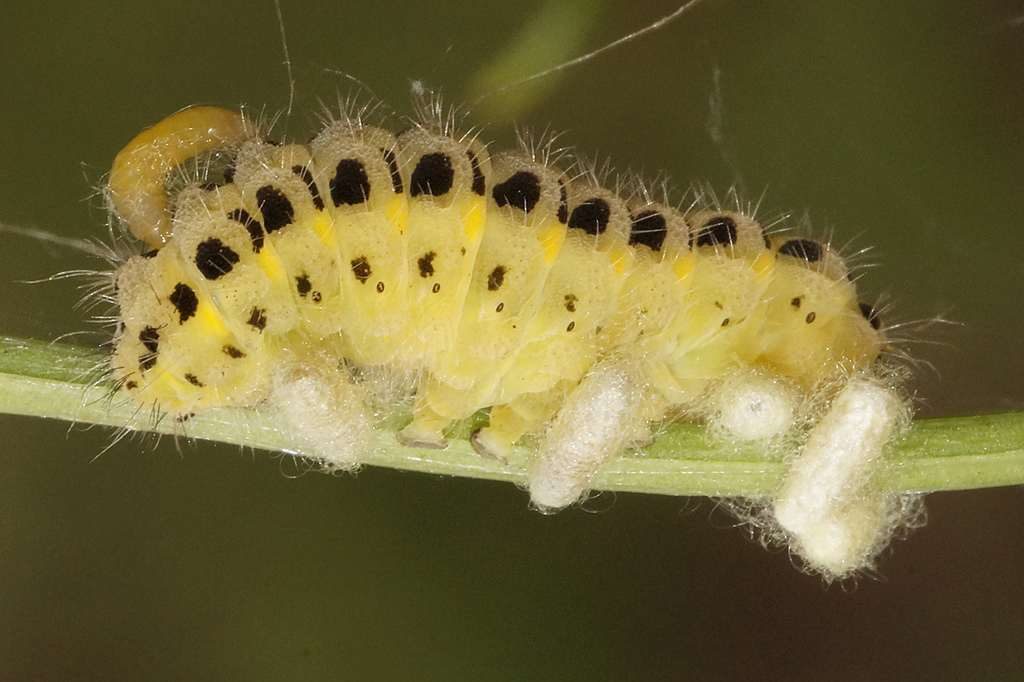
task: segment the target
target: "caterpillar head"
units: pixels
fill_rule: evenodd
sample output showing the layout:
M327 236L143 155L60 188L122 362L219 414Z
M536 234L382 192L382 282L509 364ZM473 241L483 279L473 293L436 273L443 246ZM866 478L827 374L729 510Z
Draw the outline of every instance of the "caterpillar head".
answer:
M774 243L778 259L768 296L768 320L765 337L768 360L805 384L835 372L846 372L867 366L877 358L884 344L884 339L877 316L869 306L862 306L858 301L856 287L848 276L848 269L842 258L829 244L808 239L795 238Z

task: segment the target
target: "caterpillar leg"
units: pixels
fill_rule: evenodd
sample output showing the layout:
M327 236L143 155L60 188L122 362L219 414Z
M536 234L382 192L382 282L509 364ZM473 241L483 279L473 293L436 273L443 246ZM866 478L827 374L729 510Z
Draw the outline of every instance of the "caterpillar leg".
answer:
M310 360L295 358L284 362L274 374L269 402L281 417L289 433L293 434L299 453L322 461L326 466L336 469L355 469L369 444L373 429L371 414L365 405L358 387L352 382L336 360L329 357Z
M482 456L503 462L507 462L511 449L516 442L531 429L531 421L522 415L509 405L501 405L491 408L489 424L473 432L470 438L470 442L475 451Z
M873 491L870 484L872 469L906 414L906 407L894 392L866 379L854 378L843 388L822 420L813 428L805 445L793 464L774 505L774 515L779 524L793 538L797 550L812 566L830 577L841 577L866 566L883 545L891 528L896 498Z
M413 421L398 433L398 442L410 447L433 448L439 449L447 447L446 430L453 424L472 415L490 403L487 397L490 391L488 385L471 383L463 386L455 386L428 375L418 388Z
M479 429L472 434L470 441L475 451L483 456L507 462L512 448L525 434L538 432L556 414L565 397L566 391L562 386L546 392L521 395L507 404L497 405L491 409L488 425Z
M622 364L612 362L596 366L571 393L543 438L537 457L529 473L529 487L532 501L539 509L552 511L574 503L588 488L591 478L601 465L622 451L635 437L637 420L643 416L643 385L631 368Z
M439 414L430 407L427 400L418 400L415 408L413 421L401 430L397 435L398 441L403 445L410 447L440 449L446 448L448 443L444 433L451 424L453 420Z
M450 384L428 375L418 388L413 421L398 433L398 442L410 447L443 448L447 447L446 430L454 423L467 418L491 403L488 398L494 386L484 383L468 383L462 386Z

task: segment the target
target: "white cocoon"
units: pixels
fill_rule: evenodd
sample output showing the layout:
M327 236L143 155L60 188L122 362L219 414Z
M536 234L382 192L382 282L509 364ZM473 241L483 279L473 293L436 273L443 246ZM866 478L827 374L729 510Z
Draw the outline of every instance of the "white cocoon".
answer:
M887 497L866 488L872 468L905 412L905 406L893 392L866 379L854 378L842 389L821 421L813 428L803 449L793 462L790 471L774 504L774 514L777 521L794 539L797 551L814 567L831 577L839 577L866 566L884 543L893 523L890 512L894 506Z
M709 425L712 430L732 439L745 441L766 440L785 434L792 427L797 396L793 388L784 382L758 373L751 372L738 374L726 380L715 390L710 407Z
M358 465L360 456L368 445L372 430L372 421L357 389L341 369L327 369L296 363L275 372L270 402L284 420L283 430L292 438L301 454L320 460L328 467L334 469L352 469Z
M592 477L601 465L622 451L635 433L641 410L642 390L632 373L626 368L613 363L595 367L574 390L546 433L529 474L529 486L532 502L543 511L553 511L576 502L587 489Z

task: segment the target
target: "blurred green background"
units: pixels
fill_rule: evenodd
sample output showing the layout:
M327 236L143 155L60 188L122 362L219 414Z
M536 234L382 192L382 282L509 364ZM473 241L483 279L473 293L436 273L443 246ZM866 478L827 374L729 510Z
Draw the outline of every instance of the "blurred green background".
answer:
M96 459L111 435L52 422L0 416L0 679L76 680L155 679L679 680L690 679L1024 679L1024 496L1020 488L936 495L930 499L931 523L884 557L877 578L831 589L793 569L785 552L766 553L710 501L608 494L553 518L531 513L524 493L507 485L369 469L354 477L300 476L281 458L208 444L123 442ZM568 130L567 142L631 168L667 171L680 187L705 179L721 190L738 181L773 210L807 211L817 228L875 249L865 288L893 300L892 320L944 315L964 323L963 328L922 330L915 353L937 367L917 373L922 415L951 415L1024 408L1023 292L1024 6L1020 1L709 1L668 28L532 88L487 100L485 138L508 144L511 123ZM0 52L5 74L0 122L0 221L84 237L101 234L105 218L93 191L116 151L140 129L186 104L209 103L281 110L289 98L274 7L270 2L144 3L7 3ZM667 12L673 2L460 2L282 3L297 82L296 113L286 127L299 138L314 131L316 102L352 90L332 69L353 74L404 115L413 78L442 89L455 103L532 21L551 31L546 44L596 46ZM72 306L77 295L70 283L27 286L15 282L90 264L83 256L0 233L0 333L45 338L88 327ZM712 98L720 102L722 142L714 142L708 127Z

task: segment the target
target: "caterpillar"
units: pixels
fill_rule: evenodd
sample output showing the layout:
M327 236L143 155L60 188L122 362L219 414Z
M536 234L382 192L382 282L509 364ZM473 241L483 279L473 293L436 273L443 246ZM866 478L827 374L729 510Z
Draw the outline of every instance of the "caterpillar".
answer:
M445 448L452 426L486 410L486 422L469 437L479 455L503 461L517 442L534 444L528 487L533 505L546 512L578 502L603 462L655 439L659 425L676 418L704 422L717 437L781 448L789 457L789 475L767 508L767 518L810 567L829 577L844 577L869 565L906 514L908 500L873 491L874 466L909 418L909 406L887 356L886 332L874 307L860 300L850 268L832 243L769 229L741 201L726 207L706 191L681 205L640 178L614 178L541 143L495 152L432 99L398 135L366 122L359 109L331 118L307 144L269 141L258 125L239 112L208 106L185 108L135 136L114 159L106 188L113 217L141 244L110 276L119 313L110 370L120 396L182 422L206 410L223 406L270 409L295 442L295 451L330 469L352 470L395 394L411 401L411 420L397 435L409 447Z

